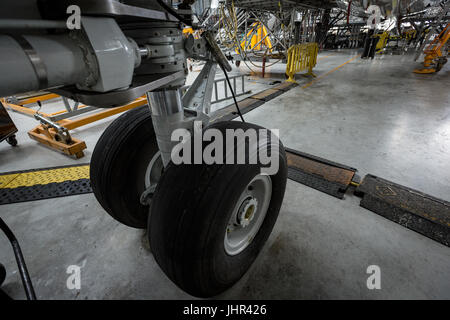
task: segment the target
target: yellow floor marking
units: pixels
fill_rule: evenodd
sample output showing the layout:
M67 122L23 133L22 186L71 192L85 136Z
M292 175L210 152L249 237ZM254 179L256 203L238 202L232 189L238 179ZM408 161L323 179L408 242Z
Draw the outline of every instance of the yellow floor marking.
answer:
M344 63L329 71L324 74L320 75L313 80L306 84L301 87L302 89L306 88L310 86L314 83L316 82L323 77L339 69L348 63L360 57L361 56L357 55Z
M317 59L317 62L326 58L331 57L329 56L333 56L336 54L331 54L326 56L320 57Z
M7 188L6 186L12 181L20 175L20 173L15 173L17 174L13 174L0 176L0 188Z
M44 170L6 175L0 176L0 189L10 188L27 187L38 185L43 185L51 183L58 183L66 181L73 181L81 179L89 179L89 165L84 165L82 166L78 166L63 168Z

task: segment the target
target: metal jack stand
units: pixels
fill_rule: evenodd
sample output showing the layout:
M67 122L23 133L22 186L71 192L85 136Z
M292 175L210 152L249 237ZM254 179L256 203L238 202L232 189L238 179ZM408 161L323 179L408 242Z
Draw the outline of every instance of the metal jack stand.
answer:
M84 156L83 150L87 148L84 141L71 137L69 131L128 110L147 104L145 97L139 98L128 104L114 108L100 109L91 106L81 105L75 101L71 107L67 98L62 97L66 109L64 110L49 114L33 110L29 107L25 107L25 105L38 104L41 109L42 105L41 101L46 101L61 97L54 94L47 94L45 95L37 96L23 100L20 100L15 97L9 97L4 103L5 107L22 114L33 117L41 123L38 126L28 132L30 138L53 149L58 150L70 156L73 156L78 159ZM79 116L84 114L88 114L80 118L74 119L68 118ZM96 109L101 111L94 112Z
M11 230L0 217L0 229L4 232L11 244L13 249L18 267L27 298L29 300L36 300L36 296L34 290L31 279L29 275L23 255L18 241L15 236ZM0 286L4 280L6 276L6 272L4 267L0 263L0 274L4 274L0 278ZM0 288L0 293L7 297L9 297L3 292Z

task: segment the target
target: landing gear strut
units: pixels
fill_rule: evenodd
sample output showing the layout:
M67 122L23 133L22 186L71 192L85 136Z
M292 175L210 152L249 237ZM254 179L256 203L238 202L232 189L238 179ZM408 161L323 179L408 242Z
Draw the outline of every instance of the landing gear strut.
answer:
M184 45L186 56L199 58L207 61L202 70L185 94L180 89L183 84L179 81L164 85L147 93L148 106L129 111L111 124L99 140L91 160L91 177L94 194L105 210L115 219L129 226L147 229L151 250L157 262L169 278L182 289L195 296L206 297L217 295L230 287L243 276L255 259L269 236L277 218L284 195L287 176L286 154L282 145L274 135L255 141L248 139L233 145L235 149L243 147L246 159L265 150L278 160L279 170L272 174L263 174L263 165L258 162L244 162L247 164L230 164L224 160L210 164L204 161L175 164L172 160L172 149L180 142L172 140L173 131L180 129L190 133L198 131L198 127L218 130L224 138L228 129L245 131L250 130L260 131L261 127L243 122L222 122L209 125L211 101L217 65L221 66L224 72L232 69L215 42L213 35L206 31L202 39L188 39ZM147 42L159 41L157 50L179 48L176 34L169 41L157 35ZM165 60L158 60L159 68L186 66L185 60L164 66ZM147 50L146 57L153 60L151 52ZM220 158L228 155L223 149ZM197 149L190 152L193 158ZM206 148L209 144L203 143L201 147ZM156 69L149 67L148 73ZM184 59L183 54L176 56Z

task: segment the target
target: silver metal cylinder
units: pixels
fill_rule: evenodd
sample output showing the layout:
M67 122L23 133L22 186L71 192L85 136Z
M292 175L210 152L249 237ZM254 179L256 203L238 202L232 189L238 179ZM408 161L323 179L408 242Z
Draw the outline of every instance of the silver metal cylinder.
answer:
M157 139L158 146L161 152L161 155L164 166L167 166L171 159L171 153L172 149L177 142L170 141L173 130L180 128L181 124L184 119L184 113L180 93L178 89L176 90L166 90L151 92L147 92L147 99L151 110L153 126Z
M63 29L67 28L66 21L45 20L41 20L35 19L36 20L26 19L0 19L0 30L25 29Z
M88 75L88 71L85 65L83 53L79 46L71 39L67 35L43 36L38 35L20 36L16 36L0 35L0 97L7 96L30 91L35 91L55 87L73 84L85 81Z
M170 116L179 113L183 111L179 90L160 90L162 91L147 92L147 98L149 98L151 111L153 116Z

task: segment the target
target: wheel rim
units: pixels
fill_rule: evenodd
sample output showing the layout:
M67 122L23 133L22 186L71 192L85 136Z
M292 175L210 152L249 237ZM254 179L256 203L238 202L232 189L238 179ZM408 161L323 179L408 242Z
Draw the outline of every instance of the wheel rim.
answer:
M269 206L272 193L272 182L270 176L259 174L253 178L243 191L237 203L234 208L225 232L224 247L227 254L232 256L240 253L248 247L258 232L265 218Z
M147 167L144 179L145 185L145 189L147 189L151 187L156 187L157 184L162 174L164 166L163 165L160 151L158 151L153 157L149 163Z

